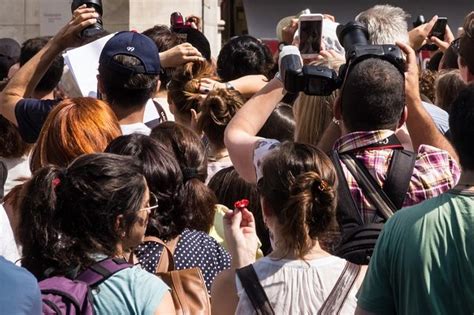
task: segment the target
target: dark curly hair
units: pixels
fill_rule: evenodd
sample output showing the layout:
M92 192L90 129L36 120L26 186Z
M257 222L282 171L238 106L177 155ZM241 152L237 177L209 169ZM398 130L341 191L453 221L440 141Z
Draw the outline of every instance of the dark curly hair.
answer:
M24 141L23 140L19 132L17 127L4 117L0 115L0 133L3 137L0 137L0 156L6 158L19 158L23 156L29 152L32 146Z
M74 270L84 270L96 262L92 254L103 254L110 257L116 256L116 247L120 240L121 231L128 233L138 218L136 213L141 207L147 189L141 166L134 158L112 154L100 153L84 155L76 159L66 168L51 166L40 169L24 186L20 193L20 221L18 234L23 253L22 266L29 270L40 280L47 276L47 270L54 270L55 274L68 275ZM119 232L116 225L118 216L123 216L124 220Z
M254 75L258 74L265 75L268 79L272 78L275 73L274 69L275 65L270 51L268 47L257 39L251 36L246 35L230 39L222 48L217 59L217 73L221 80L227 82L248 75Z
M111 153L132 156L136 159L140 160L143 166L143 173L147 181L150 191L156 195L159 206L157 210L150 216L146 234L158 237L165 240L171 239L182 233L184 229L190 226L195 216L194 209L183 206L183 177L179 166L173 154L163 145L149 136L138 134L130 134L132 135L120 136L111 142L105 151Z
M173 152L183 173L184 189L180 197L183 201L185 208L194 211L194 218L189 227L198 230L208 233L213 223L215 212L215 206L217 202L215 195L211 189L207 187L205 183L207 176L207 157L204 145L198 135L190 129L184 126L171 122L165 122L154 128L151 133L151 137L162 143Z

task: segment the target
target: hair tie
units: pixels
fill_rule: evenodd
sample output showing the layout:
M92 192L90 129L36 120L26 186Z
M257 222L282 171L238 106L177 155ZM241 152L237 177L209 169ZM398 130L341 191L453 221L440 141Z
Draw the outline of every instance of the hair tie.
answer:
M197 178L198 173L196 168L190 168L186 167L182 169L183 177L183 181L186 182L192 179Z

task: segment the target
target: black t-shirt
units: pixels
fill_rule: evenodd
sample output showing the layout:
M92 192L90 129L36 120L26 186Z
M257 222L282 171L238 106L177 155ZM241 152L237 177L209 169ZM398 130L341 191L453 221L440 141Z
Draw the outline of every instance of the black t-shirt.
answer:
M38 138L43 125L44 124L49 113L61 100L50 100L28 99L21 99L16 105L15 110L15 114L18 124L19 133L24 141L28 143L32 143L36 142Z

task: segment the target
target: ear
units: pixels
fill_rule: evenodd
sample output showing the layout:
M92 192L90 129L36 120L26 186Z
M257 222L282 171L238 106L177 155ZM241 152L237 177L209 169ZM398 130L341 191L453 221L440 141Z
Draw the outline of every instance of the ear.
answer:
M168 99L169 109L171 113L175 116L176 116L176 107L174 103L170 101L169 97Z
M158 80L157 82L157 86L155 92L154 91L154 96L158 95L159 92L161 87L161 80Z
M263 197L261 197L260 200L261 202L262 212L265 217L269 217L274 215L273 211L270 205L267 200Z
M115 229L116 233L120 236L126 236L122 234L125 233L124 226L124 219L123 215L119 215L116 217L115 224Z
M407 121L408 115L408 110L406 105L404 108L401 116L397 126L397 129L402 127L405 123Z
M97 80L97 89L100 93L100 95L101 93L103 97L104 95L104 88L103 81L101 79L100 75L98 75L96 76Z
M335 100L333 106L333 110L334 118L337 120L342 120L342 103L340 95L338 95Z

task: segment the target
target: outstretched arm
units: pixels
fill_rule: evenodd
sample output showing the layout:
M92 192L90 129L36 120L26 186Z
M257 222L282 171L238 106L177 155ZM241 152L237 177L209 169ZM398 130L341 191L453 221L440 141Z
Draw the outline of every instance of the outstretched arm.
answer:
M398 42L397 45L404 51L407 56L407 70L405 74L405 85L406 103L408 110L407 126L412 142L414 150L417 151L420 145L424 144L436 147L443 150L447 151L452 157L458 161L457 153L449 142L439 131L427 111L422 105L421 98L419 92L418 70L415 53L412 48L405 44Z
M261 138L257 137L256 135L262 127L277 105L284 98L283 85L279 78L274 78L261 90L250 99L237 113L230 122L226 129L225 136L225 143L231 159L236 170L242 178L249 182L256 182L255 170L253 164L253 154L256 144Z
M16 125L18 125L15 114L15 105L22 99L31 94L51 64L55 57L67 48L77 46L81 43L80 32L85 28L97 22L98 15L93 8L88 8L84 5L74 11L72 20L57 33L38 53L16 72L5 88L0 94L0 114Z

